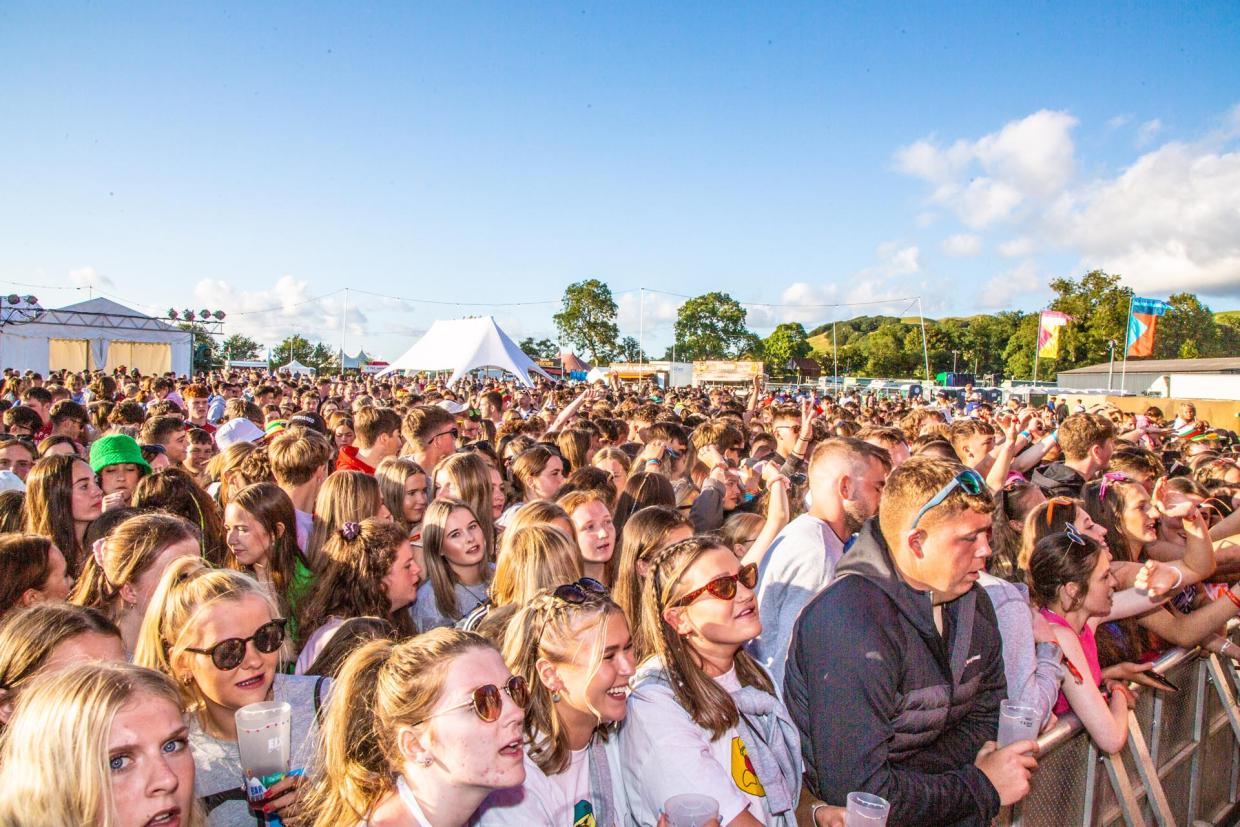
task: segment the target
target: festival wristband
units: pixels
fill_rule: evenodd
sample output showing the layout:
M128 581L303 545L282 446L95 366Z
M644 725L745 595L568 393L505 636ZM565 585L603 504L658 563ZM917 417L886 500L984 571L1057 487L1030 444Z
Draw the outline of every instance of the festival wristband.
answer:
M1240 608L1240 597L1238 597L1230 587L1224 591L1224 595L1238 608Z

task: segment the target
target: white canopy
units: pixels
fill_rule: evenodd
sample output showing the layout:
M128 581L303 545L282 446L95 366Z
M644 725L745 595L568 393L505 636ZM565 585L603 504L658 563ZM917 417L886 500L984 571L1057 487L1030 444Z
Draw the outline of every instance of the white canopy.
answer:
M136 368L144 374L174 372L179 375L189 375L192 368L192 333L102 297L56 309L47 309L21 304L14 306L5 303L0 311L0 365L47 374L51 370L105 370L109 372L122 365L130 369Z
M470 371L482 368L497 368L513 373L523 384L532 385L531 372L551 378L528 357L499 327L492 316L436 321L422 338L380 374L401 370L412 371L452 371L448 384L455 383Z
M298 375L304 375L313 374L316 372L315 368L307 366L295 359L277 369L281 372L287 372Z

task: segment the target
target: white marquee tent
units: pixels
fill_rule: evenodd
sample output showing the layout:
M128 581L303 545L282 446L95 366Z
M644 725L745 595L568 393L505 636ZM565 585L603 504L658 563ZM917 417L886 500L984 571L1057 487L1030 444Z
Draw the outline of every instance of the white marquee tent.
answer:
M57 309L45 309L34 306L4 304L0 312L0 365L45 374L52 370L104 370L110 372L120 366L150 374L172 372L187 376L192 370L192 334L160 320L101 297Z
M316 373L316 369L305 365L295 359L278 368L277 372L286 372L295 375L308 375Z
M457 320L437 320L424 336L404 354L390 364L380 375L395 371L452 371L448 384L454 383L472 370L486 368L498 368L512 373L524 384L531 385L530 372L551 378L528 357L502 330L491 316Z

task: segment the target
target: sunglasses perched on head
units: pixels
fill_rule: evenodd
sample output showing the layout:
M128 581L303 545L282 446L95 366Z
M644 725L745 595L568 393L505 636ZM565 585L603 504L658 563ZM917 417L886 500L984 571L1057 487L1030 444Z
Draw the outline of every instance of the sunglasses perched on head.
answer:
M554 590L553 594L556 599L574 605L580 605L586 602L590 594L601 595L609 594L605 584L591 577L583 577L575 582L561 585Z
M434 718L465 708L471 707L480 720L487 723L492 723L498 720L502 711L502 692L507 693L517 707L522 709L526 707L529 697L528 684L522 676L511 676L502 687L489 684L478 687L471 694L469 700L434 713L414 723L414 726Z
M958 474L949 482L945 485L920 509L910 525L909 530L915 529L922 517L929 511L943 502L958 487L971 495L979 495L986 489L985 481L978 472L972 469L965 469Z
M714 597L724 600L731 600L735 598L739 582L748 589L752 589L756 584L758 571L756 564L751 563L740 567L736 574L720 576L712 580L703 586L690 592L674 602L671 606L681 606L690 604L701 595L708 592Z
M220 641L206 649L191 648L187 646L186 651L210 656L213 664L218 670L227 671L237 668L244 660L247 644L252 641L257 651L263 654L270 654L280 649L284 642L286 634L285 627L287 620L283 618L278 618L262 625L249 638L231 638Z

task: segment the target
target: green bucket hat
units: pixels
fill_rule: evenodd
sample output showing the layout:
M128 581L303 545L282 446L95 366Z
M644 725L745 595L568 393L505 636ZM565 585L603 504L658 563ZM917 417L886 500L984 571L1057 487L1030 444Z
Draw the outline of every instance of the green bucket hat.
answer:
M118 464L136 464L148 474L151 470L149 463L143 458L140 446L132 437L124 434L110 434L97 440L92 444L90 452L90 466L95 473L100 473L105 467Z

